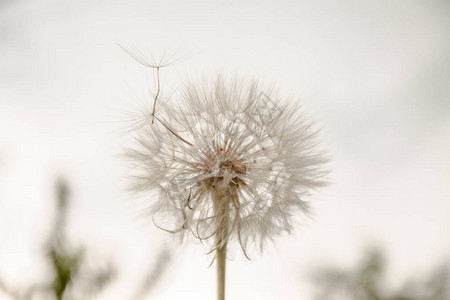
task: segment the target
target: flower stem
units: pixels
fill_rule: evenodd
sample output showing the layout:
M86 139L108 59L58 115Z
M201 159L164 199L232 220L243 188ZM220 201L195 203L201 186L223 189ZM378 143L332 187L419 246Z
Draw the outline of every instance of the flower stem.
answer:
M217 281L217 300L225 300L225 293L226 271L226 257L227 243L229 234L229 230L228 226L229 222L228 218L229 210L229 204L228 200L233 197L226 193L216 192L212 194L213 196L215 212L218 217L219 222L217 231L215 236L216 240L216 254L215 261L216 259Z
M225 241L216 251L216 264L217 272L217 300L225 300L225 286L226 264L226 243Z

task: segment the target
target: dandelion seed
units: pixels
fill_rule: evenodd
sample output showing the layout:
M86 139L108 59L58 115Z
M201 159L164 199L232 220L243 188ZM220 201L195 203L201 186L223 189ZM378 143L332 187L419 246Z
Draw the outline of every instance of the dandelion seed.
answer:
M313 122L306 118L298 105L290 104L272 94L262 90L256 82L248 83L219 76L212 82L189 83L182 91L177 105L167 104L154 123L150 122L136 133L136 146L127 150L128 157L136 164L132 190L139 192L158 191L159 197L151 206L152 219L158 227L167 231L192 236L209 246L210 252L216 251L219 282L224 281L226 249L228 245L239 244L245 256L248 244L263 246L264 242L293 229L292 216L297 213L308 213L309 206L306 198L311 190L325 185L324 168L327 158L318 148L317 131L313 129ZM224 299L224 284L218 290L218 299Z

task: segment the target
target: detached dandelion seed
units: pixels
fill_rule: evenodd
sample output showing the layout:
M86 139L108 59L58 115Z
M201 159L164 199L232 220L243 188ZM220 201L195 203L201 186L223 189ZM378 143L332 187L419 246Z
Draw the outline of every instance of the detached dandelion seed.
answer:
M151 204L151 216L156 226L169 232L192 236L208 246L211 253L215 252L218 280L217 300L225 299L225 268L227 247L237 243L247 257L247 246L254 243L262 248L265 241L292 230L292 216L297 213L307 214L309 206L305 198L312 190L326 184L324 166L328 159L318 147L317 131L313 129L313 122L306 118L298 105L291 104L260 88L256 81L249 83L235 79L228 80L219 75L214 81L190 83L181 91L176 105L169 102L158 115L149 115L146 124L135 133L136 146L127 149L127 155L135 165L132 189L137 192L157 191L160 198ZM158 94L160 98L158 68Z

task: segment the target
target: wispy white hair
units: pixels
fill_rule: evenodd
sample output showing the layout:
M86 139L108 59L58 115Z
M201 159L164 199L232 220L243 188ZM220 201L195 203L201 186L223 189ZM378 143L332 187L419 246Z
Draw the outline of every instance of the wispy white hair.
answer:
M228 80L219 75L215 80L187 84L180 94L177 104L167 104L160 115L156 115L157 122L148 121L135 133L136 145L126 151L135 164L132 190L139 192L157 191L160 197L151 203L152 218L157 226L168 231L191 235L211 246L212 251L218 246L218 239L228 242L237 241L244 251L249 243L254 243L262 247L264 241L292 229L292 215L300 213L308 213L309 206L306 199L311 190L324 185L326 156L318 147L317 134L313 122L304 115L300 106L289 102L266 90L261 89L256 81L248 83L237 79Z

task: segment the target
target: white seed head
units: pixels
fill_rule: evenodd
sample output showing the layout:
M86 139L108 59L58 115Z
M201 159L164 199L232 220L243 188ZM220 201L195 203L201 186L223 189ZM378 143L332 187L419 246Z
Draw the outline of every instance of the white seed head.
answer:
M238 241L244 251L250 242L262 246L264 241L292 229L292 214L307 213L309 205L305 198L311 190L325 184L325 174L324 165L327 159L321 150L317 148L317 131L313 129L313 122L306 118L298 105L290 104L274 95L260 89L256 82L248 83L236 80L226 80L220 75L212 82L190 83L180 94L178 105L166 105L163 112L155 117L159 122L148 121L135 135L137 143L134 147L127 150L127 155L135 164L132 190L139 192L157 191L160 197L151 204L152 217L157 226L171 232L191 234L212 247L217 247L219 239L224 242Z

